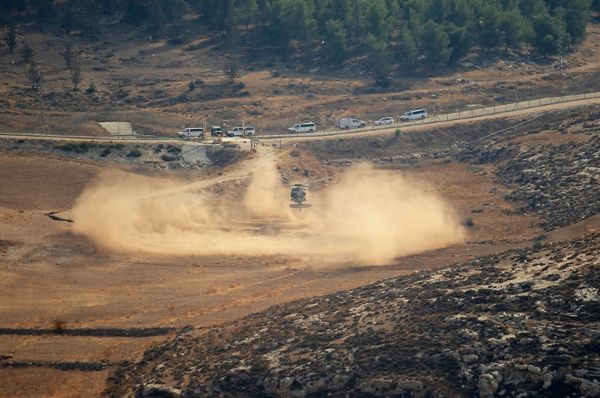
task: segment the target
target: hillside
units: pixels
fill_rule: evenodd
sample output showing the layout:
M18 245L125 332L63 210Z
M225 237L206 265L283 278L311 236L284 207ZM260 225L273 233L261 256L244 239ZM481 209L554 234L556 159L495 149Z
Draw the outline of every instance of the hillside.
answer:
M174 41L162 35L149 35L144 24L138 25L124 21L118 15L101 17L99 34L90 35L77 28L66 31L58 25L48 25L41 32L34 18L15 13L16 48L12 54L6 46L0 52L1 71L4 84L0 86L0 120L3 131L73 133L91 135L107 134L97 123L104 121L130 121L135 131L173 136L182 126L251 124L257 127L260 133L279 133L297 121L311 120L321 128L332 128L337 117L354 115L371 123L383 116L398 117L408 109L427 108L433 114L450 112L543 97L600 90L597 58L599 29L595 22L590 23L582 40L561 55L541 56L528 45L506 51L503 47L484 49L474 46L458 60L431 70L424 67L405 69L396 64L390 69L388 87L378 87L374 82L369 56L353 50L343 65L338 67L317 61L307 62L300 49L282 54L248 47L249 43L263 42L249 33L239 50L233 51L237 73L231 74L232 51L222 45L222 35L211 30L199 14L192 13L193 18L182 23L182 39ZM67 48L79 64L81 81L74 92L73 71L66 63ZM38 89L33 89L26 75L34 64L43 77ZM29 61L25 61L22 51L26 44L33 52ZM51 20L57 20L66 11L59 7Z
M519 396L523 393L536 396L599 396L600 358L598 354L599 290L600 282L598 278L600 234L573 241L541 245L529 250L513 251L456 265L442 271L386 280L357 289L277 307L205 333L191 331L180 335L173 341L148 351L139 365L121 370L114 375L106 395L119 396L131 387L143 396L153 390L180 391L182 396L342 396L353 395L376 396Z
M536 213L545 231L534 239L528 248L510 250L453 265L447 257L447 267L437 272L424 271L318 297L281 305L215 328L182 330L174 339L147 351L142 362L122 367L112 375L106 397L125 394L171 396L418 396L507 396L596 397L600 395L600 356L598 352L600 291L599 267L600 238L599 229L600 167L597 108L583 108L550 121L542 132L515 131L482 143L463 145L454 156L468 163L482 175L492 174L494 179L509 189L504 198L521 206L518 213ZM486 205L472 211L476 229L481 215L489 211ZM437 152L429 161L448 160L448 151ZM407 169L406 162L401 159L387 166Z

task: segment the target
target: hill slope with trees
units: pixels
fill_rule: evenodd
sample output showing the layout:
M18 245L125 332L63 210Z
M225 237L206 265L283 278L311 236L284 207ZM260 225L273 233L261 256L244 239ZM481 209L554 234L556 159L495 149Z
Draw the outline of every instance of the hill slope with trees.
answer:
M127 24L143 28L149 37L182 41L184 32L209 32L224 49L236 53L242 50L263 56L286 54L292 52L303 54L305 62L338 67L351 57L366 57L382 84L394 66L410 71L418 67L433 69L454 63L474 48L484 50L516 50L526 46L545 56L566 52L583 40L591 13L600 11L600 0L320 0L101 0L66 1L58 4L50 0L7 0L2 3L0 20L5 27L5 44L12 51L14 47L14 23L35 23L40 30L59 24L64 35L76 29L87 35L98 36L111 24Z

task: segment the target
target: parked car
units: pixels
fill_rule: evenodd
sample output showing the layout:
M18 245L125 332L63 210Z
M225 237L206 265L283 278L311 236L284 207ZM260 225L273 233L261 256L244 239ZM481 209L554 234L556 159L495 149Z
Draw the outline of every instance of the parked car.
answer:
M211 129L211 136L215 137L216 136L222 136L223 134L223 132L220 126L212 126Z
M391 125L395 123L393 117L384 117L378 120L373 123L377 126L380 126Z
M358 128L365 127L366 123L363 121L358 119L347 117L348 118L344 118L337 120L335 124L337 128L343 129Z
M428 115L426 110L424 109L420 109L416 110L412 110L405 112L405 114L401 117L401 121L405 122L413 120L425 119Z
M316 127L315 123L311 122L305 122L303 123L298 123L293 125L292 127L288 128L288 132L291 133L306 133L306 132L310 133L315 132L317 128Z
M255 127L246 126L244 127L235 127L232 129L227 131L227 136L231 137L242 136L253 136L255 133Z
M179 132L178 131L178 136L181 138L187 139L192 138L198 138L203 137L204 133L204 128L198 127L193 127L191 128L186 128Z

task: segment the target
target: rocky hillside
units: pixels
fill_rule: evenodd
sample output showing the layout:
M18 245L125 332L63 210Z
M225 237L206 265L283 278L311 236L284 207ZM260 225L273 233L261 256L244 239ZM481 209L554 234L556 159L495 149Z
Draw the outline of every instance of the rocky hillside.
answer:
M327 394L331 396L530 396L600 396L600 276L599 271L600 233L574 242L537 245L531 250L513 251L472 261L433 273L426 272L379 282L360 288L277 307L199 335L197 331L186 331L162 346L148 352L140 364L121 369L113 375L106 396L119 396L134 389L138 396L321 396Z
M544 227L548 230L568 225L600 213L600 143L599 126L586 128L584 123L584 129L590 135L589 139L556 145L546 144L524 145L511 144L505 145L489 145L468 150L460 156L464 160L476 163L498 163L496 177L499 182L514 189L507 199L522 204L522 211L534 212L546 220Z

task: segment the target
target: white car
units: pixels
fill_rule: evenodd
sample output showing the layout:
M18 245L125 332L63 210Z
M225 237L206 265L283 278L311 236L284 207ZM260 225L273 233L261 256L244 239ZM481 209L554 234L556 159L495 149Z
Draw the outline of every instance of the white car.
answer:
M427 111L424 109L419 109L417 110L412 110L405 112L405 114L401 117L401 121L405 122L413 120L417 120L424 119L428 116Z
M203 136L204 132L204 128L196 127L192 127L194 128L186 128L178 133L178 137L186 139L191 138L199 138Z
M316 131L316 127L315 123L311 122L307 122L303 123L298 123L293 125L292 127L288 128L288 132L291 133L304 133L306 132L311 133Z
M227 136L231 137L242 136L253 136L255 132L255 128L253 127L245 126L247 127L235 127L231 130L227 130Z
M382 126L394 124L395 122L393 118L394 117L384 117L374 122L375 125L378 126Z

